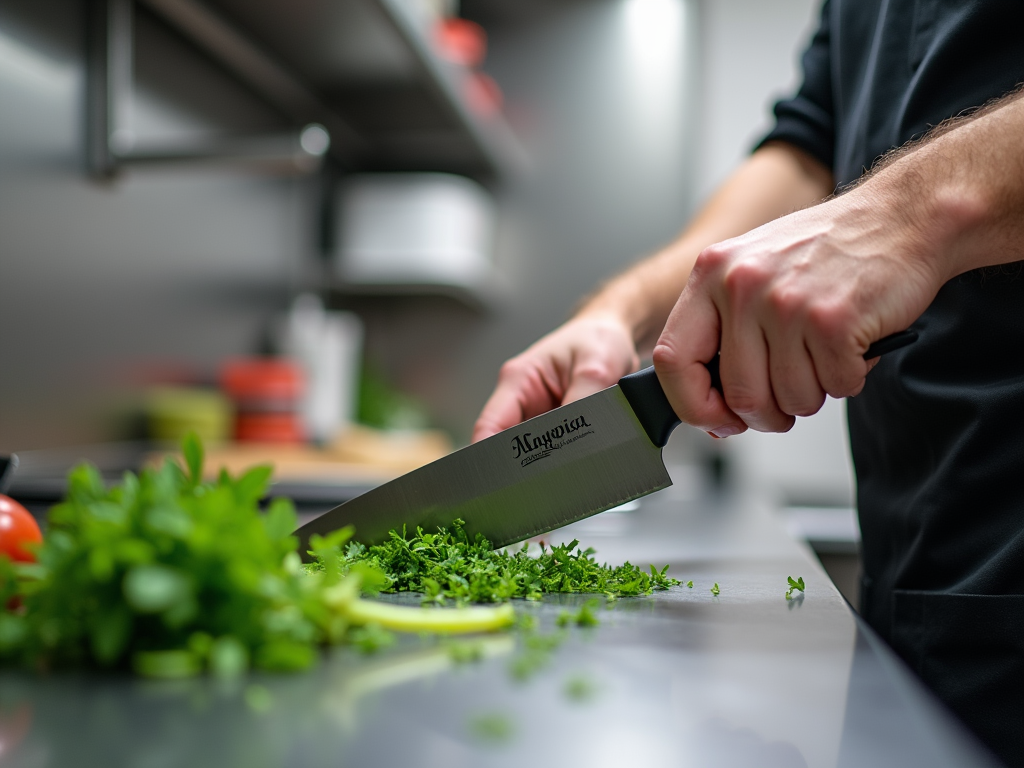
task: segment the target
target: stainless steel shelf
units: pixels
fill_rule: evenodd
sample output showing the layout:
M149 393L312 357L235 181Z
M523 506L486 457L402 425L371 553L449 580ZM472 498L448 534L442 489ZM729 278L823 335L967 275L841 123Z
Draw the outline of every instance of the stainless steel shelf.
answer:
M497 177L524 164L523 152L502 115L477 115L465 98L466 69L441 59L434 51L427 25L405 0L305 0L302 4L281 0L141 0L273 102L305 105L304 119L323 123L332 134L332 154L359 170L430 170L454 172L479 177ZM234 32L231 42L222 35L208 35L185 18L197 15L210 16ZM351 141L335 141L337 130L325 120L311 115L328 113L352 132ZM239 53L238 40L244 40L249 53Z

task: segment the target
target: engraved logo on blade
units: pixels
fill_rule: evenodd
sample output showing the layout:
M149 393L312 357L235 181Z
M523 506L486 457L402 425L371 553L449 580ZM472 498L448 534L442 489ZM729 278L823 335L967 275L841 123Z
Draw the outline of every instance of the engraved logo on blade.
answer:
M585 416L582 415L574 419L563 419L562 423L538 435L528 432L523 433L514 437L511 442L512 451L514 459L519 459L522 467L549 456L552 452L594 433L592 425L588 423Z

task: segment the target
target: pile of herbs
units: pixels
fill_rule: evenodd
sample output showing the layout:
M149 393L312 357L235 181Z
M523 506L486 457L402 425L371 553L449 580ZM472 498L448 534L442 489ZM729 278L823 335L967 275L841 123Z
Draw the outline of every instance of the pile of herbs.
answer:
M160 467L126 474L119 485L108 489L96 469L85 464L70 472L67 499L49 512L47 533L33 563L14 563L0 555L0 662L40 669L78 665L133 669L142 675L176 678L200 673L237 674L250 667L284 671L308 668L315 662L320 645L365 641L380 629L441 632L481 631L509 625L514 619L511 608L445 611L387 605L360 597L365 588L388 581L365 563L341 568L342 547L352 534L348 529L310 540L319 567L311 572L301 564L297 549L295 512L289 501L276 498L264 513L258 508L272 473L269 467L256 467L235 478L223 471L215 483L202 482L203 448L194 436L183 443L186 470L170 458Z
M615 597L646 595L678 585L679 581L667 575L668 565L660 570L651 565L649 572L628 563L615 567L598 563L593 556L596 550L579 548L577 540L548 549L541 543L539 554L531 554L527 545L517 551L495 550L487 539L479 534L471 540L465 530L463 521L457 520L450 526L429 534L418 528L415 535L407 537L392 530L386 543L367 547L353 541L343 550L342 569L369 566L385 575L386 582L381 591L423 593L426 602L502 603L514 598L537 600L545 593L592 593Z

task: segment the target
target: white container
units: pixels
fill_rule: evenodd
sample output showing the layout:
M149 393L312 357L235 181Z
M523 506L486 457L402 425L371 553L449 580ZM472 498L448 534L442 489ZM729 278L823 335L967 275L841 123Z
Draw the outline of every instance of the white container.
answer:
M494 206L489 194L478 184L463 177L446 174L378 174L353 176L346 183L340 202L340 240L336 258L337 275L343 281L356 284L449 285L474 289L486 286L492 278L492 246L494 231Z
M296 361L303 369L306 380L306 389L301 408L301 414L306 433L313 442L324 443L333 440L341 430L354 422L360 372L363 335L363 326L357 315L345 312L327 312L316 296L305 294L298 297L278 329L278 345L282 352Z

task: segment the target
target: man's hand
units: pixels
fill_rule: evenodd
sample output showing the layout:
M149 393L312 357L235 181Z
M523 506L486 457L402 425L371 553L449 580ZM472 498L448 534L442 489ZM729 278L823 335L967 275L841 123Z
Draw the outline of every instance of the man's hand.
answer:
M498 384L477 420L473 435L473 443L551 409L587 396L616 383L620 378L638 368L639 360L630 327L612 314L597 314L579 315L537 342L521 354L507 361L501 368Z
M826 394L842 398L860 393L873 362L861 358L870 343L910 325L926 309L946 280L974 268L1015 261L1024 258L1024 145L1019 141L1024 124L1024 100L1018 92L970 117L943 126L920 143L895 153L861 184L843 196L789 215L702 251L652 355L659 378L674 409L681 418L722 438L751 428L763 431L787 431L798 415L810 415L820 408ZM712 389L705 364L721 349L722 395Z
M817 413L827 394L837 398L859 394L872 364L861 357L872 341L907 327L926 309L947 277L942 259L934 258L936 232L925 233L866 185L844 197L786 216L741 236L706 248L701 255L654 351L654 366L679 417L722 438L750 428L781 433L792 427L796 417ZM722 395L712 389L705 365L721 348Z

